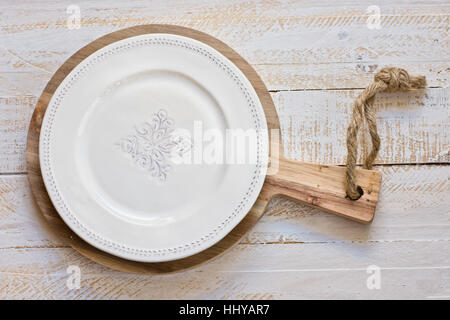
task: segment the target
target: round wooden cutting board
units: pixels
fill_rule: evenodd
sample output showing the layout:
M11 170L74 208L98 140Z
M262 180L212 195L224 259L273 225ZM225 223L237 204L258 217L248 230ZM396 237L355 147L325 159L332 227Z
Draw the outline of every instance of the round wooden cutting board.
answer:
M71 56L57 71L48 83L39 99L32 117L27 138L27 156L28 176L34 198L51 229L62 242L69 245L86 257L105 266L118 270L135 273L145 273L149 274L174 272L191 268L196 266L220 255L229 249L235 244L253 227L263 214L270 197L262 192L250 211L242 221L224 238L213 246L197 254L181 259L167 262L149 263L135 262L119 258L97 249L80 238L66 225L54 207L47 193L43 180L40 168L39 155L39 137L44 115L51 98L62 81L81 61L96 51L114 42L138 35L154 33L164 33L189 37L205 43L220 52L235 64L249 80L254 88L263 106L267 122L268 129L279 129L279 122L273 102L264 84L255 71L243 58L227 45L213 37L201 32L183 27L168 25L145 25L128 28L108 34L90 43Z

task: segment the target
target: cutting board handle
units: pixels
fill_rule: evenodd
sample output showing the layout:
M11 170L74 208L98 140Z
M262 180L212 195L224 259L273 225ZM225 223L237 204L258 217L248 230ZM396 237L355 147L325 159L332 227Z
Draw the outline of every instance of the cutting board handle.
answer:
M266 177L265 184L263 190L265 198L269 199L276 196L283 196L293 200L299 201L340 216L354 220L363 223L368 223L372 221L378 199L381 182L381 174L377 171L361 169L357 169L357 184L363 189L363 195L357 200L352 200L346 197L345 186L346 167L330 166L297 162L281 157L276 164L271 163L272 168Z

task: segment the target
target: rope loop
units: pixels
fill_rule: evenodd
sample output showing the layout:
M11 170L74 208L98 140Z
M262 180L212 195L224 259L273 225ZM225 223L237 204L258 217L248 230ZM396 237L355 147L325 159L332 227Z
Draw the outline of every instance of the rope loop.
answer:
M347 137L346 141L347 145L346 182L346 191L347 197L353 200L357 200L362 196L364 192L361 187L356 184L356 176L355 172L358 153L358 134L361 126L368 132L371 138L371 151L367 153L367 147L363 140L363 147L364 151L363 158L363 167L366 169L371 169L380 148L380 139L377 130L375 112L373 106L376 94L380 92L388 92L403 91L425 87L426 81L425 76L410 76L406 70L394 67L387 67L380 70L374 77L374 82L361 92L355 100L350 123L347 130Z

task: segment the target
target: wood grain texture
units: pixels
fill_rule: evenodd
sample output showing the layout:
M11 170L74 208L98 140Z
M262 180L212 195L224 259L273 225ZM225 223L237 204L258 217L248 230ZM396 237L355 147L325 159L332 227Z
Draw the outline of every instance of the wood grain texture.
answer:
M370 223L374 217L376 205L378 201L381 182L381 176L379 172L372 170L365 170L359 169L356 173L356 183L363 189L363 195L357 200L351 200L347 198L345 188L345 181L346 167L341 167L303 163L280 157L278 165L278 171L272 175L268 174L263 187L259 198L270 199L281 196L310 205L319 209L362 223Z
M376 113L378 131L381 141L381 147L375 163L380 164L407 163L448 163L450 159L449 131L450 109L450 88L419 90L400 93L383 93L377 95L374 106ZM273 94L274 101L281 119L285 155L300 161L315 162L319 160L324 164L345 164L346 150L346 125L350 120L352 103L361 90L341 90L332 92L312 91L280 92ZM363 155L360 149L359 156Z
M377 214L370 228L282 199L276 199L256 226L237 246L220 259L190 271L166 276L144 276L112 271L90 261L51 237L43 224L36 220L40 216L31 199L31 194L25 175L5 176L0 179L1 208L8 208L7 216L2 216L0 229L3 240L5 234L17 235L9 238L12 243L1 243L0 297L40 298L109 299L126 298L162 299L167 298L232 299L359 298L434 298L448 295L450 277L448 247L450 240L449 216L447 200L450 189L447 179L448 166L394 166L380 168L384 182ZM382 269L382 290L368 290L366 286L367 275L366 268L374 263ZM69 290L66 284L69 275L65 271L70 264L80 266L82 274L81 289ZM35 240L21 243L23 234Z
M448 181L450 170L447 165L402 165L400 166L385 166L376 168L382 175L383 183L376 215L370 226L360 224L331 215L307 205L298 204L283 198L275 198L269 204L264 215L239 243L256 245L265 244L340 243L351 242L366 243L373 242L450 241L450 232L448 204L448 196L450 192L450 185ZM56 237L46 223L34 201L26 175L0 176L0 249L13 248L43 248L66 247L67 243Z
M436 241L403 243L402 242L334 244L262 245L239 245L225 255L199 268L181 273L165 275L138 275L114 271L92 262L69 248L45 249L6 249L1 252L8 259L0 266L0 297L87 299L290 299L312 298L321 299L339 297L346 299L381 299L402 297L414 299L448 295L450 288L449 276L450 258L448 250L448 243ZM375 264L381 268L381 290L369 290L366 284L368 276L367 268ZM66 271L70 265L79 266L81 273L80 289L69 290L66 283L70 275Z
M68 16L65 12L67 5L49 2L43 3L32 2L18 6L4 4L5 8L1 30L6 48L6 59L13 63L1 63L2 66L12 66L46 70L52 73L78 48L107 33L133 25L158 23L182 25L208 33L236 48L240 48L239 53L252 64L265 64L369 62L384 65L399 61L423 62L438 61L444 62L448 55L448 16L449 6L438 2L397 3L392 1L379 1L381 29L371 31L367 27L367 7L373 4L369 1L348 1L344 3L322 4L312 1L258 1L244 2L240 1L202 0L186 1L182 3L167 1L153 1L151 6L144 0L118 4L109 4L102 1L78 1L81 11L81 29L69 30L66 21ZM28 46L18 46L15 42L28 40ZM63 41L69 34L72 41ZM43 48L42 42L52 45Z
M449 33L450 6L445 1L371 1L347 0L343 2L309 0L291 1L190 0L181 2L130 0L125 2L77 1L81 8L82 28L70 31L66 25L68 3L49 1L7 1L0 2L0 175L0 201L0 298L30 298L200 298L274 299L281 298L413 298L450 299L450 270L438 267L448 265L447 247L450 236L448 166L435 163L448 163L448 93L450 68ZM332 122L336 117L345 120L351 109L345 104L372 79L374 74L383 66L399 66L414 74L426 74L429 87L423 97L416 99L413 95L389 96L392 106L377 105L382 140L388 135L394 149L384 149L388 140L383 140L377 169L383 174L383 181L376 217L369 227L328 214L308 206L277 198L270 203L264 216L230 253L213 263L184 273L166 276L141 276L112 271L89 261L57 240L47 229L33 201L25 175L16 173L26 172L25 145L28 123L39 95L58 67L75 51L102 35L126 27L145 23L170 23L194 28L219 38L241 54L257 71L270 91L279 112L286 155L292 159L337 165L344 163L343 140L338 133L345 130L346 124ZM368 264L401 267L397 269L382 269L382 290L368 290L365 284ZM82 289L73 291L66 289L68 264L79 264L82 269ZM366 26L368 5L380 6L381 30L369 30ZM311 130L312 137L300 138L304 130ZM277 259L279 273L272 264ZM429 165L406 165L418 162ZM429 118L423 110L432 111ZM321 116L313 118L311 111ZM307 112L295 111L300 107Z
M316 139L325 141L329 139L334 150L316 152L307 141L292 136L283 138L295 141L298 149L302 151L300 160L310 162L334 165L344 164L345 154L340 133L344 131L347 123L344 117L336 135L326 135L328 107L322 103L333 102L338 89L356 89L365 87L381 67L391 65L405 68L412 74L425 74L430 88L447 87L450 71L448 24L450 13L450 7L441 3L417 2L412 5L387 1L380 1L382 29L372 31L366 27L367 17L366 10L371 2L347 1L343 4L321 5L314 1L288 2L255 1L247 3L239 1L208 1L196 0L176 4L169 1L153 1L151 7L144 1L130 1L126 4L110 4L100 1L79 2L82 20L81 29L69 30L66 23L66 5L49 2L32 2L19 5L5 3L0 28L2 43L0 50L0 98L24 101L38 97L56 69L74 52L94 39L114 30L141 23L174 23L204 31L224 41L241 54L259 73L270 91L287 90L286 95L299 90L320 90L317 94L322 102L313 104L316 112L325 116L315 118L321 134ZM414 156L421 163L448 162L448 145L433 137L437 131L449 131L440 123L430 123L426 126L420 117L399 117L387 112L387 120L396 119L396 126L410 126L427 135L432 135L431 139L424 139L412 156L411 149L382 149L377 161L381 164L412 163ZM25 172L24 152L25 144L23 128L27 127L32 110L25 104L10 106L18 109L24 122L11 127L8 121L1 127L6 137L0 145L5 152L0 158L0 172ZM448 115L448 93L429 89L426 95L440 105L440 115L426 121L443 121ZM349 114L351 97L338 94L336 103ZM407 146L416 144L405 131L395 132ZM416 109L424 101L412 99L406 109ZM405 97L388 97L392 103L405 104ZM301 114L297 114L298 119L291 119L295 122L301 121Z
M270 92L302 90L319 90L362 89L373 80L374 74L384 65L374 66L363 63L325 63L321 64L313 63L273 64L251 64L260 76ZM0 97L21 96L39 96L46 84L50 79L53 73L35 69L31 69L26 71L16 70L0 72ZM449 80L450 69L447 62L413 63L408 64L398 61L391 64L405 69L412 74L422 74L426 76L428 81L428 88L444 88L449 87ZM65 61L61 60L59 65Z

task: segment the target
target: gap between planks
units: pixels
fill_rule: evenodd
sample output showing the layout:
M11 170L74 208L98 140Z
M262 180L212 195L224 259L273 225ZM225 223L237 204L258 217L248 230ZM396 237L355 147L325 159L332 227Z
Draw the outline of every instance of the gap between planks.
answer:
M303 88L295 89L275 89L269 90L267 91L271 93L290 92L297 92L318 91L350 91L363 90L366 88L364 87L349 87L333 88L329 87L331 88L309 88L301 89ZM427 86L422 89L414 89L409 91L409 92L413 92L417 91L418 92L422 90L429 89L443 89L448 87L440 86ZM368 81L367 85L371 84Z
M405 162L403 163L377 163L373 164L373 167L381 167L402 166L409 166L413 165L428 166L436 166L449 165L450 167L450 162L415 162L411 163ZM29 173L25 171L26 172L0 172L0 176L21 176L26 175ZM346 165L344 164L338 164L334 166L344 167ZM362 168L362 165L357 165L358 168Z

